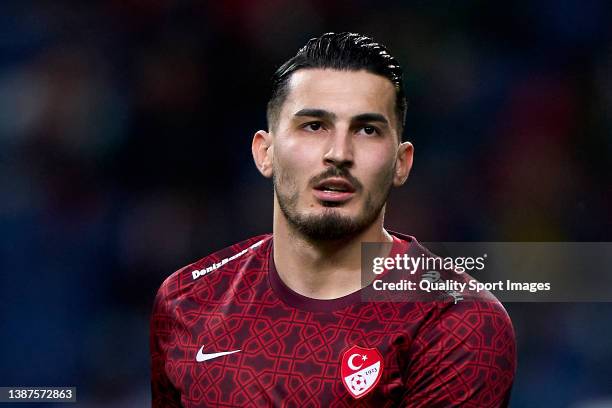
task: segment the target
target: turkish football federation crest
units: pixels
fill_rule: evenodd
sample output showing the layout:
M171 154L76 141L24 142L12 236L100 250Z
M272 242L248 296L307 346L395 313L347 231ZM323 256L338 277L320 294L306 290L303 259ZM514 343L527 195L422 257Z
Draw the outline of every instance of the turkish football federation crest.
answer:
M354 398L358 399L363 397L373 389L381 378L383 367L383 360L381 355L376 348L365 348L354 345L343 353L340 372L343 383L349 392Z

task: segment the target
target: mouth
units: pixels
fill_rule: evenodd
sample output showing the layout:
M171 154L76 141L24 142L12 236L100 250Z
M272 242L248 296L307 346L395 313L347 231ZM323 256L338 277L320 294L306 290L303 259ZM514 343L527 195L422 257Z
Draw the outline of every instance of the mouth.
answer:
M326 179L317 184L313 188L313 193L315 197L321 201L339 203L349 201L355 194L356 190L352 183L345 179L336 177Z

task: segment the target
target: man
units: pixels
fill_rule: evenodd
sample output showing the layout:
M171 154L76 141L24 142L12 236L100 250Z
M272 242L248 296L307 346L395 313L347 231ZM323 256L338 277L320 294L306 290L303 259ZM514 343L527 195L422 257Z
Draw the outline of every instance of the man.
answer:
M372 291L371 279L361 282L361 251L363 242L388 243L392 248L389 255L428 253L413 237L383 229L384 208L391 187L404 184L412 167L413 145L401 141L406 108L400 67L383 46L366 37L351 33L328 33L311 41L274 73L272 96L268 105L268 131L256 131L251 146L257 170L274 182L273 233L248 239L202 259L178 271L165 280L157 294L151 322L152 392L153 406L218 407L253 406L320 407L372 407L395 406L424 407L494 407L507 405L515 369L515 341L510 319L496 299L473 296L458 302L446 294L438 301L376 301L363 295Z

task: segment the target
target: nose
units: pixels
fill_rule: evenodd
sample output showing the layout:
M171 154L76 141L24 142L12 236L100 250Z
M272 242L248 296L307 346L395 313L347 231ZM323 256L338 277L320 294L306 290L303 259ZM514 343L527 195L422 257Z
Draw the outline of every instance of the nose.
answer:
M343 131L338 129L329 137L329 145L324 156L324 160L325 164L333 165L337 167L352 167L354 159L353 144L353 138L349 131Z

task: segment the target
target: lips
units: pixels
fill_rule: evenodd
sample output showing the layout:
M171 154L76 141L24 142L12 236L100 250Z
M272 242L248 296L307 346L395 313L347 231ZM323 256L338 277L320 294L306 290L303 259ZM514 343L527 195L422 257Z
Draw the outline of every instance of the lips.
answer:
M335 177L337 178L328 178L315 185L313 189L313 193L318 200L331 202L340 202L347 201L354 196L356 190L352 183L345 179Z

